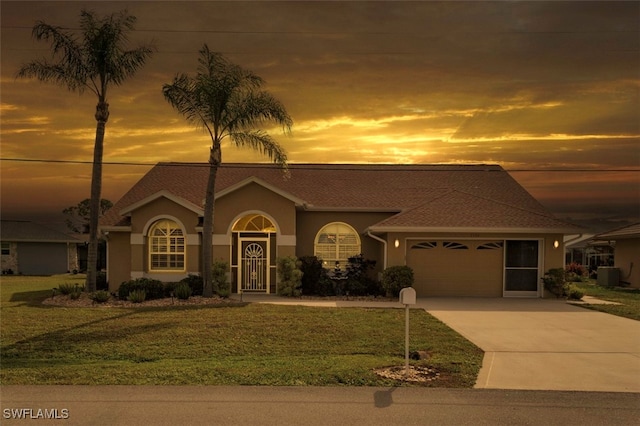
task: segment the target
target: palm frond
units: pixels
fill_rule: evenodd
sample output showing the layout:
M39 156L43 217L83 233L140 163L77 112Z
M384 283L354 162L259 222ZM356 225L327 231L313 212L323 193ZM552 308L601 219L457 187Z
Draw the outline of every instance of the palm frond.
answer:
M287 168L287 155L285 150L270 135L263 131L259 130L254 130L250 131L246 131L230 133L229 134L230 139L235 146L243 148L249 148L257 151L264 155L265 155L275 163L281 166L285 169Z
M196 80L185 74L179 74L174 79L172 84L165 84L162 89L164 98L191 124L194 124L196 127L206 129L213 138L215 136L214 131L209 124L210 122L207 107L201 100L200 89Z

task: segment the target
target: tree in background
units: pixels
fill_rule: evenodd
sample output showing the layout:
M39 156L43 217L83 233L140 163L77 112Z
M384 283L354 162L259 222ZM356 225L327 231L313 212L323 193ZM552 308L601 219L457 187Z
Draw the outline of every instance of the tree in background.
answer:
M260 124L271 122L282 125L284 131L290 131L293 122L283 105L269 93L261 89L264 83L260 77L230 62L219 53L211 52L206 44L199 52L197 74L193 77L183 74L177 74L172 83L163 85L164 97L188 122L206 131L212 139L209 156L209 173L206 191L203 223L202 274L204 283L203 296L213 296L212 275L212 266L213 252L212 243L214 208L214 191L217 171L222 161L221 143L228 138L236 147L249 147L266 155L275 163L281 165L286 171L287 159L284 149L267 133L256 128Z
M97 96L95 118L97 122L92 169L89 230L89 241L86 288L90 293L96 290L98 234L102 180L102 163L105 128L109 117L109 105L107 101L107 89L112 85L119 86L129 77L133 76L137 70L143 66L154 50L151 45L144 45L131 50L126 50L128 33L134 29L136 18L128 14L126 10L100 18L92 12L83 10L80 15L80 29L83 36L78 40L73 31L38 21L33 28L32 35L36 40L50 42L52 57L50 61L46 59L35 60L22 66L16 76L23 78L35 78L41 81L58 84L80 94L87 90Z
M65 208L62 213L66 215L65 223L71 232L82 234L87 233L90 227L90 199L85 199L76 205ZM114 205L110 200L105 199L101 199L100 202L99 215L100 217Z

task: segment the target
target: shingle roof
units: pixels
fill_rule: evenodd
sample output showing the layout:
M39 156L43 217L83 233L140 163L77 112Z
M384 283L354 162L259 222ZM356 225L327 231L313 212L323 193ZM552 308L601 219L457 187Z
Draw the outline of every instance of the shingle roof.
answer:
M402 212L378 223L371 230L388 231L395 229L422 227L426 230L434 230L440 228L460 228L509 229L565 229L571 227L547 214L529 211L518 207L480 197L475 195L453 190L413 208Z
M78 239L36 223L28 221L10 220L2 220L0 223L0 240L7 242L81 242Z
M640 238L640 223L636 223L631 225L596 235L593 239L607 239L612 240L621 239L636 238Z
M281 170L269 164L224 164L218 170L216 182L216 194L249 178L254 177L304 202L303 208L311 210L357 210L405 212L388 220L387 226L425 226L432 222L437 212L443 226L459 226L463 223L478 227L489 226L493 223L512 223L515 227L530 224L534 227L569 226L556 219L503 169L497 165L372 165L350 164L292 164L289 168L289 177L285 178ZM123 209L160 191L165 190L195 205L203 206L209 166L201 163L159 163L125 194L102 219L102 226L127 226L129 220L119 214Z

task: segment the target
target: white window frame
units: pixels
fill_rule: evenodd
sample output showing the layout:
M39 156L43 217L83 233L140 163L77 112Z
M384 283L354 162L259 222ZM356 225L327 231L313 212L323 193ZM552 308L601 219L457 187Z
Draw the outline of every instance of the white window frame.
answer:
M186 269L186 239L185 232L178 223L170 219L163 218L157 221L150 227L147 236L148 240L148 270L151 272L165 272L169 271L176 272L184 272ZM164 235L154 235L156 230L165 230ZM156 260L153 256L157 256ZM160 260L163 256L164 260Z
M318 232L314 240L314 255L321 260L324 268L333 270L336 266L336 262L339 262L339 267L343 270L345 269L349 258L361 254L361 240L359 235L355 229L347 223L341 222L332 222L323 226ZM353 239L355 243L344 240ZM327 242L327 240L333 240L333 242Z

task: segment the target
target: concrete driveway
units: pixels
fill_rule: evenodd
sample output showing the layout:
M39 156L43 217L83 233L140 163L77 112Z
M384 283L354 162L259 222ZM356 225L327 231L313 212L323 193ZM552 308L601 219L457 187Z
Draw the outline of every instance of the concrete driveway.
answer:
M640 322L590 310L569 304L562 300L549 299L475 298L430 298L419 300L418 306L426 310L485 351L483 365L475 388L630 392L640 392Z

